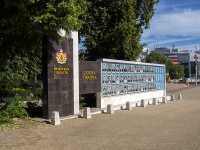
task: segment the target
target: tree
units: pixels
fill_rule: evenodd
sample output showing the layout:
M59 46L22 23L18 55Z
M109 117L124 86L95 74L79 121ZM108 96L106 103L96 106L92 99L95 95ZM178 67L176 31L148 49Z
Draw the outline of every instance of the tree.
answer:
M66 30L66 32L73 30L79 30L84 22L80 19L80 15L84 14L89 4L86 0L27 0L23 1L9 0L0 0L0 50L1 48L0 55L0 79L5 78L9 80L17 79L26 79L30 75L34 76L41 73L41 57L42 53L41 48L42 43L41 43L43 35L52 35L58 37L57 30L61 28Z
M170 69L173 67L173 63L171 59L166 57L166 56L158 52L154 51L152 51L146 58L146 62L150 63L165 64L166 66L166 73L169 73Z
M42 58L42 39L43 35L50 35L58 37L57 30L61 28L66 30L66 32L73 30L77 30L81 28L83 22L79 17L84 14L90 4L85 0L23 0L0 0L0 65L0 96L7 95L9 94L13 87L19 87L21 82L22 81L26 81L30 79L34 80L41 75L42 65L41 66Z
M151 19L154 14L154 5L159 2L156 0L117 0L113 1L107 0L88 0L92 3L87 13L83 18L85 22L82 29L81 28L80 34L86 38L84 45L87 48L86 53L88 59L93 60L100 58L108 58L130 60L134 60L138 57L141 52L143 47L146 44L141 44L140 41L143 30L149 28L149 23Z
M184 75L184 66L183 66L179 64L175 64L175 66L174 64L172 68L171 68L169 73L172 79L179 79L183 77L184 77L185 73Z

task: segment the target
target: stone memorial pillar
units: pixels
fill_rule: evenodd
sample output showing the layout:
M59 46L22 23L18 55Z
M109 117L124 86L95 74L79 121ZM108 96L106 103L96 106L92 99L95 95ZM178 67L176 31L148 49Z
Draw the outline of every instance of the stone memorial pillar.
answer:
M71 32L69 40L62 40L52 37L48 36L44 36L43 41L43 59L42 57L43 63L43 117L47 119L51 118L51 112L58 111L61 117L72 115L79 113L79 88L78 59L78 32Z

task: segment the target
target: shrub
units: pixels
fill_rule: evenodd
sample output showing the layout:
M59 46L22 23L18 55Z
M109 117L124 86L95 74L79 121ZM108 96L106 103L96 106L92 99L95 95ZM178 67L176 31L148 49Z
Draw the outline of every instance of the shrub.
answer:
M18 105L12 105L12 104L8 106L5 111L7 111L9 116L11 117L9 118L18 118L23 119L28 117L28 114L26 110L22 107Z
M14 123L14 120L13 122L12 117L11 119L9 113L5 110L4 110L0 112L0 124L10 123Z
M28 117L28 114L26 110L22 107L18 105L15 105L11 104L9 105L8 105L6 109L1 111L0 114L0 124L9 123L13 123L15 122L11 119L15 118L18 118L23 119Z

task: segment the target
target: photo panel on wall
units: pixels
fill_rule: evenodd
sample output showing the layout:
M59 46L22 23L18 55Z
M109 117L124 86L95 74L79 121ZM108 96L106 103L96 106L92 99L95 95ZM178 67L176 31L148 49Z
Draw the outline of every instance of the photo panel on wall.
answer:
M105 73L106 73L106 69L107 71L106 67L106 63L102 63L102 72Z
M116 78L115 83L116 84L120 84L120 78L118 73L116 76L115 74L115 80Z
M107 80L106 75L103 75L102 79L102 83L105 85L107 82Z
M111 73L111 64L109 63L107 63L107 73Z
M116 68L115 64L112 64L112 73L115 73L116 69Z
M120 68L119 64L116 64L116 73L119 73L120 72Z

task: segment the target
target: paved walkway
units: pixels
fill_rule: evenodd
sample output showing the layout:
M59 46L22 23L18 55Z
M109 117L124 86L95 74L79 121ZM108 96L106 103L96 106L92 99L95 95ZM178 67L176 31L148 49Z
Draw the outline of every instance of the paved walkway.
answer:
M0 135L0 150L78 150L199 150L200 148L200 87L192 87L175 93L171 93L168 95L174 94L176 98L179 93L182 93L183 100L170 101L166 104L150 105L145 108L137 107L130 111L124 110L115 111L114 115L103 114L93 115L91 119L88 120L80 118L61 121L62 125L56 126L45 124L31 128L18 130L1 132Z

